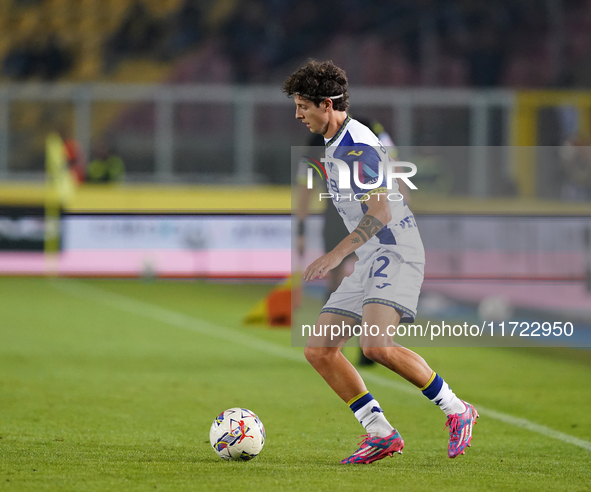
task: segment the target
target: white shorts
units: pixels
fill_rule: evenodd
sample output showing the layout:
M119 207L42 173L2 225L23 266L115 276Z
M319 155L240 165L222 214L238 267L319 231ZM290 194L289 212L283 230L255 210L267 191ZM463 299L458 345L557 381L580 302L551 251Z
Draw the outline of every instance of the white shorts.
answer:
M344 279L341 284L331 296L321 311L338 314L356 319L361 323L363 306L372 303L384 304L393 307L402 313L401 322L405 323L414 322L420 290L424 276L424 263L405 262L395 253L386 250L380 249L363 261L356 262L353 273Z

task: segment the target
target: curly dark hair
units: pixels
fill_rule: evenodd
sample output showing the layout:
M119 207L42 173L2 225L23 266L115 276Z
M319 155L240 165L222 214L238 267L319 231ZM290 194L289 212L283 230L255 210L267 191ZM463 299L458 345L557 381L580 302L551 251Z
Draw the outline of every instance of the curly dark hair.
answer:
M347 92L348 81L344 70L338 67L330 60L320 62L312 59L285 80L282 90L289 96L298 95L313 102L317 108L324 99L332 99L333 103L333 109L337 111L346 111L349 106L349 96ZM342 97L335 98L333 97L342 95Z

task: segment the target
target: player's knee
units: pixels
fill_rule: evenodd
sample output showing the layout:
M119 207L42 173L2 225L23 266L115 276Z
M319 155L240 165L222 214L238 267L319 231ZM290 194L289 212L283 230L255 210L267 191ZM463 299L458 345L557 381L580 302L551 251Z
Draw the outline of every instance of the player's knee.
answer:
M369 359L375 362L380 363L384 358L384 353L386 349L385 347L362 347L363 354Z
M310 364L315 365L320 363L327 362L338 353L339 349L331 347L312 347L306 346L304 352L305 356L307 360Z

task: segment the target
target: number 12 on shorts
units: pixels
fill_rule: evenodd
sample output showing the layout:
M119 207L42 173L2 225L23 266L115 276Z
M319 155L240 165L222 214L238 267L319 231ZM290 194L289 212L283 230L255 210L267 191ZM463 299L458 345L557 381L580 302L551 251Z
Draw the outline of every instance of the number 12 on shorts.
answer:
M389 265L390 261L388 257L384 256L379 256L381 257L376 258L372 264L369 274L369 278L376 277L380 277L387 278L387 274L383 273L383 270ZM374 266L376 262L383 262L374 273L373 272Z

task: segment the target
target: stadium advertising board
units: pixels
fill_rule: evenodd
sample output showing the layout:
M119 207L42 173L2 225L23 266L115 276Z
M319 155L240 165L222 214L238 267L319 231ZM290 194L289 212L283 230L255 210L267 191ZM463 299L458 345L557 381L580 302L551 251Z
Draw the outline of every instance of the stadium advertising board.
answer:
M63 215L62 220L62 250L59 256L59 274L74 276L115 276L136 277L144 275L170 277L198 277L279 278L289 275L291 230L289 216L152 215ZM38 253L0 253L0 273L38 275L46 273L41 241Z
M44 208L35 206L0 206L0 251L44 251L44 245L45 225L44 216Z

